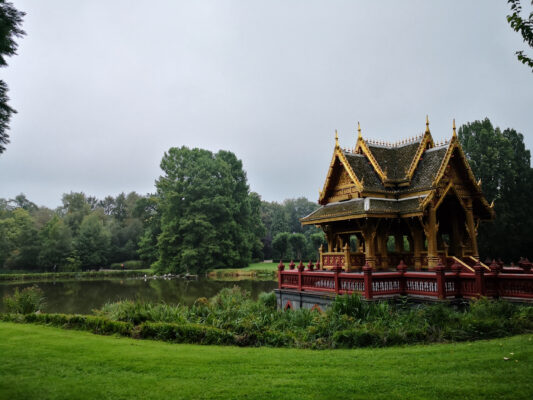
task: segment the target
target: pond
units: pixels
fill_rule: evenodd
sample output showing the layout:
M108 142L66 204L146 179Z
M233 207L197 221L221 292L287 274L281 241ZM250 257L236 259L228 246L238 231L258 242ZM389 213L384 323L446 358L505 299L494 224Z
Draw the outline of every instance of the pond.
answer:
M46 301L45 312L75 314L90 314L93 309L101 308L105 303L128 299L133 300L137 299L150 302L164 302L168 304L180 304L191 305L199 297L212 297L225 287L232 287L236 285L250 292L255 300L261 292L269 292L277 287L277 281L244 280L232 281L222 281L206 279L193 280L173 279L148 279L132 278L128 279L108 279L49 281L0 283L0 298L13 294L16 288L22 289L29 286L36 285L43 290ZM0 301L0 313L5 311L4 304Z

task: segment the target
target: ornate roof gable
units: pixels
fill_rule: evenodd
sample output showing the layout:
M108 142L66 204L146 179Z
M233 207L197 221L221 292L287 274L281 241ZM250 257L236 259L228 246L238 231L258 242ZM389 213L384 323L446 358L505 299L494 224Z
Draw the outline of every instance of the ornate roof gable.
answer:
M432 200L438 196L439 198L444 197L448 190L453 189L460 199L460 194L452 181L448 182L447 172L450 167L451 158L457 159L461 166L460 170L465 172L467 182L471 187L477 201L479 201L482 207L489 217L489 219L493 219L495 215L492 204L491 206L482 194L481 181L477 181L471 168L456 134L455 119L453 122L453 134L451 139L447 146L446 152L434 177L431 186L433 189L429 196L425 198L422 204L422 208L425 208ZM446 187L445 191L439 194L439 187Z
M334 186L340 184L344 186L348 186L351 183L357 193L363 190L363 183L357 176L353 170L338 142L338 137L336 131L335 142L335 146L325 183L323 189L319 193L319 204L326 204L330 193L334 188Z
M358 125L358 138L354 152L365 155L380 178L383 184L390 187L400 184L403 186L408 186L420 159L425 150L434 147L434 142L429 129L429 122L426 117L426 130L424 134L418 137L392 144L364 140L361 134L360 128Z

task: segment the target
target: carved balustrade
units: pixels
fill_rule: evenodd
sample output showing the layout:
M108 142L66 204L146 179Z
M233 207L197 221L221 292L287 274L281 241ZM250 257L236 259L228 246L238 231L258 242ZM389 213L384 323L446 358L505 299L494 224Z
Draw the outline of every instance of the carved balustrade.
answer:
M407 266L402 261L395 272L373 272L372 267L367 265L363 267L363 272L342 272L341 259L331 270L318 269L310 262L306 268L301 262L297 267L292 263L287 271L282 263L278 266L278 288L301 291L326 292L341 294L361 293L366 299L400 296L407 296L417 298L451 299L456 298L476 298L482 296L494 298L503 298L533 300L533 274L531 270L518 274L511 274L502 272L495 267L489 272L478 264L474 266L475 273L461 272L460 266L452 265L452 272L446 271L442 264L437 265L434 271L423 272L413 271L407 271Z

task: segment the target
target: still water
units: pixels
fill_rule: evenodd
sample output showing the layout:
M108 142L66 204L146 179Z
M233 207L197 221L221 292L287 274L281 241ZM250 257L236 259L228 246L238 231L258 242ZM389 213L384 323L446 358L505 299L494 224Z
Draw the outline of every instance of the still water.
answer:
M130 279L82 280L51 281L4 283L0 283L0 300L6 295L11 295L17 287L21 290L26 287L36 285L43 290L46 301L45 312L75 314L73 313L88 314L93 310L102 307L105 303L128 299L133 300L137 299L150 302L164 302L168 304L180 304L191 305L199 297L212 297L223 288L236 285L250 292L254 299L262 292L269 292L277 287L277 281L242 280L236 281L222 281L203 279L192 281L177 279L162 279L148 280L132 278ZM0 302L0 312L5 311L3 302Z

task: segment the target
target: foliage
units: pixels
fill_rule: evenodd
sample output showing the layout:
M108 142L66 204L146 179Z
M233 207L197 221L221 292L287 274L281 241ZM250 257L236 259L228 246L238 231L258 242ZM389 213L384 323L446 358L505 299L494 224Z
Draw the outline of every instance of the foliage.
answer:
M211 299L200 298L190 307L127 301L106 304L97 314L118 321L130 322L136 325L158 322L182 326L201 325L226 331L234 335L234 343L239 345L254 346L266 345L270 346L318 348L385 346L401 344L472 340L483 338L497 337L533 331L533 307L516 305L508 302L482 299L474 302L468 307L459 310L444 304L427 304L417 305L404 303L368 302L356 294L349 296L338 296L327 311L322 313L305 309L282 311L277 310L276 298L273 293L260 295L257 301L250 300L250 294L235 286L231 289L224 289Z
M283 258L279 251L274 248L273 241L276 236L280 233L299 233L305 235L305 246L303 247L301 257L307 259L316 257L317 248L310 238L313 234L323 235L322 231L314 226L302 226L299 219L309 214L318 208L317 204L309 201L303 197L295 199L287 199L281 203L263 201L261 205L261 218L265 227L266 232L262 240L264 248L264 255L266 259L293 258L299 258L296 250L289 246L283 252Z
M29 212L22 208L18 208L11 212L9 218L0 219L0 265L4 265L11 269L33 269L37 264L37 259L39 252L39 236L33 220Z
M74 243L76 253L83 267L106 265L109 251L111 235L109 231L104 226L102 221L94 214L90 214L84 218L80 226L78 236Z
M157 180L156 185L158 191L161 214L161 233L158 238L159 259L154 268L160 272L189 272L201 273L217 266L232 266L243 267L249 264L255 243L259 238L255 236L257 231L254 225L258 221L252 214L249 190L245 173L242 168L242 163L232 152L220 151L215 154L207 150L183 147L170 149L163 157L161 167L165 174Z
M531 158L530 151L525 148L523 135L512 129L501 130L497 126L495 129L487 117L485 120L468 123L459 128L458 136L475 176L481 180L483 192L489 202L494 201L495 205L496 219L494 223L480 224L478 235L480 256L493 258L500 257L508 261L516 260L521 256L533 257L533 250L530 239L533 235L533 215L529 211L530 200L533 196L533 170L530 163Z
M39 234L41 245L38 261L39 265L47 269L51 269L57 266L65 265L72 250L72 236L69 228L56 214L43 228Z
M527 19L521 17L522 7L519 0L508 0L508 4L510 4L512 14L507 16L507 20L513 30L520 33L525 43L531 48L533 48L533 11L531 11ZM525 55L523 51L517 51L516 54L519 61L528 66L533 70L533 58ZM533 0L532 0L531 4L533 7Z
M306 250L307 240L306 236L304 234L300 233L294 233L289 236L289 242L298 260L302 260L302 255L304 255L304 251Z
M22 20L25 14L15 8L13 4L4 0L0 0L0 67L7 67L7 62L6 57L16 55L18 46L14 38L21 38L25 33L22 29ZM11 117L16 111L8 105L9 98L7 94L8 90L7 84L2 80L0 80L0 154L5 151L5 145L9 143L9 136L6 131L9 129L9 124Z
M289 248L290 242L289 243L290 234L286 232L282 232L277 234L272 242L272 248L276 251L279 256L280 259L284 259L285 254L286 255Z
M45 300L41 289L34 285L34 286L24 288L20 291L16 287L13 296L5 296L3 301L6 308L9 313L26 314L33 313L37 311L41 311L45 304Z

